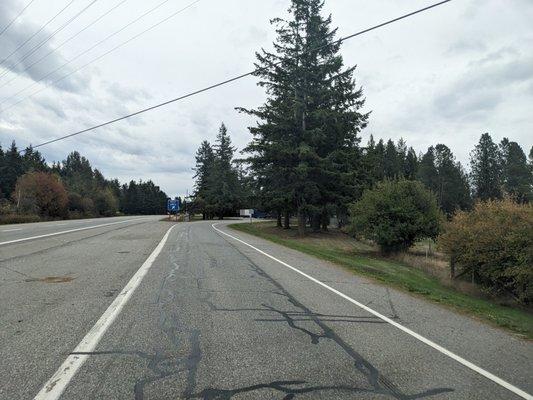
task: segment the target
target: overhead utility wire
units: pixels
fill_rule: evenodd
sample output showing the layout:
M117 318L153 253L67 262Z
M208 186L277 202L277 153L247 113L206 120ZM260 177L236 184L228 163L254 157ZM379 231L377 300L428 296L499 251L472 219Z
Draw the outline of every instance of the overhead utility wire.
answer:
M65 11L70 5L74 3L75 0L71 0L71 1L51 18L46 22L35 32L16 48L0 62L0 66L4 64L10 57L23 47L32 39L37 35L44 29L55 19ZM0 75L0 78L5 75L7 70ZM18 65L18 62L17 64L14 65Z
M112 124L117 122L167 105L227 84L259 72L266 68L259 68L254 70L198 90L176 98L158 104L138 111L85 129L32 146L33 148L37 148L84 133ZM317 47L310 50L307 52L316 51L327 46L334 45L376 29L393 23L452 1L453 0L445 0L390 20L336 40L332 43ZM278 62L276 65L280 64L282 62Z
M43 40L31 50L22 57L15 65L19 65L43 46L54 36L65 28L82 14L95 3L99 0L94 0L68 20L61 26L50 34L48 37ZM0 75L0 78L4 76L8 73L8 69Z
M171 0L165 0L145 12L138 17L128 23L118 30L112 33L96 43L87 49L78 54L61 65L43 76L36 81L23 88L14 94L2 100L0 104L1 105L25 91L36 85L59 70L68 65L102 44L111 38L115 36L127 28L164 5ZM32 95L25 97L21 100L17 102L12 104L8 107L1 110L0 113L10 108L19 103L27 98L32 96L40 91L35 91ZM64 79L64 77L59 79Z
M123 0L117 4L94 20L76 33L64 41L40 58L33 62L27 66L21 71L17 71L17 74L15 75L9 80L0 85L0 89L19 77L19 75L26 71L46 58L50 55L58 50L63 46L79 35L92 26L98 22L117 8L129 0Z
M80 66L66 75L51 82L50 84L54 84L63 80L91 64L97 61L144 34L172 18L199 2L200 0L195 0L195 1L173 13L146 29L107 51L101 55ZM64 67L96 47L103 42L118 33L132 23L131 23L123 27L121 30L117 31L88 49L69 60L57 68L26 87L20 90L16 93L1 101L0 106L12 98L43 81L46 78ZM35 91L29 95L14 103L5 108L1 109L0 113L5 111L19 104L25 100L48 88L45 86ZM158 7L169 1L170 0L164 0ZM155 11L155 8L149 11Z
M6 26L0 31L0 36L15 22L24 12L35 0L31 0Z

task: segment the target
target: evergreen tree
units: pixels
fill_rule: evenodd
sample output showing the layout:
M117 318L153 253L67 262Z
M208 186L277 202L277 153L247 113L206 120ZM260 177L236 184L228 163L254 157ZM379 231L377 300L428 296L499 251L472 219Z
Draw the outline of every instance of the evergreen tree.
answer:
M35 150L30 146L24 150L22 157L23 167L25 172L35 172L33 171L42 172L47 172L49 169L43 157L40 152Z
M383 140L384 139L380 139L376 145L374 152L374 166L373 171L374 183L378 182L383 180L385 176L384 168L385 150L385 146Z
M449 216L459 209L469 209L471 206L470 189L467 176L464 172L460 164L456 161L450 149L446 146L438 143L435 147L435 165L437 172L437 182L431 186L436 188L435 192L440 208Z
M60 173L69 191L73 193L77 193L82 196L87 197L91 197L94 193L93 169L88 159L80 155L76 150L68 155L66 159L62 163Z
M406 143L403 138L400 138L396 146L397 153L398 173L398 177L404 177L405 175L405 171L406 167L405 167L407 155L407 147Z
M425 154L421 157L421 161L418 167L418 179L429 189L435 194L440 207L449 217L456 211L460 209L468 209L471 207L470 188L468 182L468 178L461 165L456 160L449 148L442 144L437 144L435 147L431 146Z
M502 156L502 175L503 187L506 193L517 202L524 203L533 200L533 173L527 159L526 155L520 146L515 142L511 142L505 137L500 144L500 148Z
M399 159L399 155L396 146L390 138L387 142L384 155L384 176L390 179L394 179L398 178L402 176L401 160Z
M9 198L13 193L18 178L25 173L23 159L16 145L15 141L13 141L9 149L4 152L0 173L0 190L6 198Z
M471 153L470 159L471 169L471 180L474 191L474 197L481 200L498 199L502 198L502 191L501 178L502 174L501 159L501 155L497 145L493 142L489 133L484 133L481 137L479 142Z
M194 169L195 173L194 177L195 181L194 201L193 209L202 213L203 219L210 218L209 211L210 211L207 205L208 180L214 166L215 155L209 141L204 140L201 144L196 153L196 164Z
M256 110L243 110L259 118L259 124L249 130L255 137L246 150L250 155L247 160L258 177L258 182L278 188L277 192L281 195L277 204L286 204L287 209L295 209L298 216L299 233L304 234L307 215L318 215L327 219L328 204L336 208L341 215L347 209L347 200L352 198L358 189L361 155L358 148L358 133L365 126L368 115L358 112L364 103L361 89L356 89L353 77L354 68L343 69L342 57L338 54L340 44L334 41L336 30L330 28L331 17L321 17L322 0L292 0L289 10L292 18L289 22L279 19L273 21L277 26L277 40L274 44L276 53L263 52L257 54L257 74L261 79L260 85L266 88L267 102Z
M411 180L416 179L418 168L418 159L414 149L410 147L405 158L403 168L403 174L406 179Z
M422 155L419 163L417 176L419 181L420 181L429 189L434 193L438 192L438 173L437 169L435 165L435 148L432 146L430 146L425 154Z
M222 124L219 130L214 147L214 160L213 167L208 175L206 197L207 208L221 219L226 215L230 215L236 212L241 203L241 198L242 194L239 182L237 169L233 165L233 155L236 149L232 146L230 137L224 124Z

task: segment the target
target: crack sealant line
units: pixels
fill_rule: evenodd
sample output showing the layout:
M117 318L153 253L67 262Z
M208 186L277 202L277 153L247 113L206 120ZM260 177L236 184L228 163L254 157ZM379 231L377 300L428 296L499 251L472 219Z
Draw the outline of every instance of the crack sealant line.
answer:
M253 249L263 255L275 261L284 266L305 277L311 281L323 287L386 322L398 329L420 341L475 372L521 397L528 400L533 400L533 396L513 385L480 367L419 334L365 305L337 290L317 279L279 259L240 239L217 228L216 224L212 224L212 228L216 231Z

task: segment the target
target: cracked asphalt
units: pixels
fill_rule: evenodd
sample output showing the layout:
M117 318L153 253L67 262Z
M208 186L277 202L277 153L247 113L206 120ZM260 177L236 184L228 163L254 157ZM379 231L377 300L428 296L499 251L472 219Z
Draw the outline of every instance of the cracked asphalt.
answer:
M126 305L64 391L62 399L444 399L513 399L519 397L488 379L251 248L216 232L209 222L177 223L158 257ZM0 399L28 399L34 397L65 360L159 243L171 223L150 217L111 220L127 222L0 246ZM533 393L533 345L525 340L439 306L357 276L344 269L272 243L229 229L224 221L217 227L280 259L422 335L527 392ZM0 234L0 242L70 229L75 225L27 224L19 230ZM106 220L95 220L82 226L104 224Z

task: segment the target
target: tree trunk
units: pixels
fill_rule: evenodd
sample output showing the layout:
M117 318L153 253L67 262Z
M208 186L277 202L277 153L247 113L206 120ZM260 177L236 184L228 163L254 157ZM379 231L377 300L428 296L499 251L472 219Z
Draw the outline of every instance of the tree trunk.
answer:
M316 212L314 212L311 216L311 227L313 232L319 232L320 230L321 221L321 217L320 213Z
M281 211L278 210L277 213L277 227L281 228L282 226L282 216Z
M298 235L303 236L305 236L306 232L306 214L302 207L299 207L297 212L298 218Z
M290 214L288 210L286 210L284 216L284 229L290 229Z
M328 230L328 226L330 222L330 218L328 214L327 210L324 209L322 212L321 217L321 224L323 232Z

